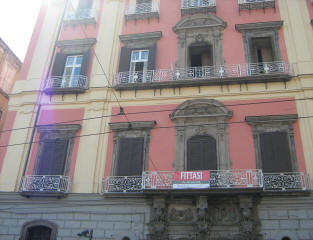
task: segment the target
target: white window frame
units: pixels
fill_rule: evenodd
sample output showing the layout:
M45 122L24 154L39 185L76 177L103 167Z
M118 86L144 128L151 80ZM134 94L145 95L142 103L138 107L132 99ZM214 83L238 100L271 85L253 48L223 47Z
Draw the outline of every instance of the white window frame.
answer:
M130 65L130 82L135 82L139 81L145 82L146 74L148 66L149 56L149 50L147 49L143 49L141 50L134 50L131 52ZM143 64L143 70L141 71L135 71L136 63L140 63L141 61ZM133 59L133 55L135 54L138 53L138 59ZM148 57L144 58L144 53L147 52L147 56ZM141 79L142 77L141 81L140 78L139 74L142 74Z
M62 87L77 87L80 78L80 74L75 74L75 70L77 69L81 70L82 65L84 56L82 55L70 55L69 57L68 55L65 63L63 75L62 80ZM71 72L70 74L66 74L67 67L68 68L72 68ZM70 58L74 58L72 64L68 64L68 62ZM77 63L77 61L80 57L81 59L81 63Z

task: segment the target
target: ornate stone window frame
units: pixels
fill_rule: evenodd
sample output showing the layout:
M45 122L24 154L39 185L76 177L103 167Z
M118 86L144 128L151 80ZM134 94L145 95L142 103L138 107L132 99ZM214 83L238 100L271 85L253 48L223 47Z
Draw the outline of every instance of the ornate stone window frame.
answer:
M119 37L121 42L128 48L137 48L137 49L141 48L145 48L150 47L157 43L158 40L161 39L162 35L162 32L158 31L156 32L150 32L134 34L120 35Z
M69 140L66 159L65 161L64 176L67 176L69 173L74 145L75 141L75 134L81 129L81 125L79 124L71 124L69 125L50 125L38 126L37 129L40 135L39 140L39 144L36 156L34 171L34 175L36 175L41 157L41 154L43 150L44 142L46 140L54 140L58 138L62 138L67 139Z
M143 137L144 139L143 158L143 166L142 168L144 172L148 169L149 159L150 132L153 127L155 126L156 122L154 121L137 121L135 122L123 122L109 123L109 125L113 131L114 132L113 147L112 163L111 172L111 176L115 176L116 174L117 168L117 164L119 148L119 142L120 138L125 137Z
M290 152L291 161L291 165L294 172L298 172L298 167L296 151L295 143L294 138L294 132L293 123L295 123L298 118L298 114L291 114L287 115L276 115L254 116L246 116L245 120L252 128L252 132L254 141L254 145L256 162L256 169L262 169L262 163L260 141L260 133L280 131L287 133Z
M188 16L183 18L173 27L173 31L178 35L178 53L176 67L179 68L185 68L189 67L188 61L189 57L189 46L194 43L199 42L203 42L207 43L212 46L213 54L213 65L224 65L223 43L222 39L223 35L222 33L225 28L227 24L221 19L215 15L209 14L198 14L196 15Z
M25 225L24 223L21 229L20 239L22 240L26 240L27 236L28 229L33 228L31 227L42 226L47 227L51 229L51 231L50 240L56 240L57 236L57 233L58 227L56 224L46 220L40 219L39 220L35 220L30 222L26 222Z
M214 99L198 99L196 100L188 100L179 105L170 115L170 117L176 124L176 135L175 158L173 165L174 170L182 171L187 169L187 141L192 137L198 135L208 135L213 137L216 139L217 155L217 166L218 170L226 170L231 168L231 162L229 158L228 137L228 121L232 116L232 112L222 103Z
M262 22L242 24L236 24L235 27L238 32L242 33L243 40L245 52L246 62L248 63L252 63L254 62L252 56L252 38L263 38L267 37L271 39L271 43L273 54L274 61L281 61L281 54L280 50L278 34L278 30L282 27L283 23L283 21L274 21L272 22Z
M88 51L90 49L91 49L93 45L97 42L95 38L85 38L87 39L68 40L63 40L57 41L56 46L61 49L61 52L65 54L77 54Z

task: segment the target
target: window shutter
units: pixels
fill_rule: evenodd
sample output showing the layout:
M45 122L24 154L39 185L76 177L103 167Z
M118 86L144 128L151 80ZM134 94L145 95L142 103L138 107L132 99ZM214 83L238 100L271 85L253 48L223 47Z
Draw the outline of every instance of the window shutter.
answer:
M130 61L132 49L126 48L125 46L121 48L120 61L119 68L119 72L128 72L130 69Z
M67 55L65 55L67 54L57 53L55 58L53 68L51 74L51 76L55 77L59 77L63 75L65 64L66 63Z
M157 49L157 45L156 43L151 47L149 49L149 53L148 66L148 70L155 70L156 68L156 61Z
M217 160L216 145L216 141L213 137L207 136L195 136L188 140L187 145L187 170L216 170L217 168Z
M64 175L64 172L67 154L68 146L68 140L63 140L65 139L59 140L58 138L55 143L55 151L53 164L51 168L51 175Z
M87 76L88 72L89 62L90 61L91 49L90 49L84 53L83 56L83 60L81 68L80 74L84 76Z
M65 140L48 140L43 143L42 152L41 150L39 162L37 166L36 174L39 175L63 175L64 173L65 161L66 159L68 142Z
M142 138L120 138L119 141L118 155L117 164L117 168L116 175L119 176L128 176L141 175L142 173L142 169L143 149L144 139Z
M291 161L290 152L287 133L285 132L269 132L260 134L260 144L262 164L262 168L263 172L267 173L288 172L292 172L292 168Z

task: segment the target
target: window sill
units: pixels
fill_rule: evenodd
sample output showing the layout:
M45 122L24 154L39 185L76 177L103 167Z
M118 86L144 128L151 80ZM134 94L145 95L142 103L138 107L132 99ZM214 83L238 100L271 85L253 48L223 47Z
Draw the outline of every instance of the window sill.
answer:
M96 24L96 19L95 17L91 17L89 18L82 18L72 19L68 19L63 21L65 25L71 25L86 24Z
M84 88L75 87L69 88L63 88L57 87L55 88L46 88L44 89L44 93L49 94L47 95L62 94L75 94L87 92L85 91L88 89Z

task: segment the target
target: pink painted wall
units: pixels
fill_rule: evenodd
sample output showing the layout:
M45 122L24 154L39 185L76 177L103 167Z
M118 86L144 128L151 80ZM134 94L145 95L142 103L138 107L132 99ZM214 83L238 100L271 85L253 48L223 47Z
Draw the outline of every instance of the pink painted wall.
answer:
M4 130L9 130L13 128L13 127L17 112L15 111L10 111L6 113L6 118L4 126L1 133L0 134L0 174L1 172L4 160L8 147L1 147L1 146L5 146L9 144L10 139L12 132L12 131L3 132L6 131ZM11 148L13 147L12 145Z
M82 124L82 120L84 117L84 108L78 109L69 109L55 110L57 109L49 110L42 110L39 118L38 125L57 124L55 123L68 124ZM81 130L76 133L76 136L72 156L69 176L74 177L74 173L77 156L80 139L79 137L81 132ZM35 142L32 149L30 161L27 170L27 174L30 175L32 174L35 162L38 146L39 137L39 133L37 132L34 140ZM74 122L67 122L72 121Z
M162 31L163 37L157 42L158 46L157 59L157 69L168 69L171 67L171 63L175 64L177 60L177 36L172 29L178 22L182 18L180 10L181 4L181 0L160 0L160 20L155 19L147 20L129 21L123 25L122 34L130 34L159 31ZM227 26L223 32L223 43L225 63L228 64L246 63L243 43L242 34L235 30L235 24L252 23L258 22L277 21L281 20L279 10L278 1L276 1L276 11L273 9L266 9L264 14L263 10L251 10L251 12L245 10L238 13L238 0L224 0L220 1L216 1L217 7L216 15L226 22ZM282 59L288 61L283 33L282 30L278 30L279 42L281 51ZM125 1L126 6L129 1Z
M223 103L233 112L233 116L229 121L228 131L229 133L229 146L230 158L232 161L232 169L256 169L254 145L251 127L245 121L245 116L273 115L296 114L297 112L295 101L290 98L283 99L278 99L235 101L228 101ZM172 170L172 164L175 158L175 124L170 120L169 115L178 105L156 105L152 106L141 106L125 107L124 110L126 113L129 121L157 121L155 128L151 132L149 159L149 170L155 170L159 171L166 170ZM303 151L298 121L294 122L294 133L298 164L299 171L306 171ZM110 132L105 171L105 177L110 175L113 148L113 133ZM113 116L110 122L126 122L125 116ZM112 114L119 114L119 108L113 108ZM140 112L140 114L132 114L132 113Z
M26 80L32 61L33 56L37 45L39 40L39 38L43 25L47 11L48 8L45 2L41 7L32 36L29 44L25 58L20 72L17 80Z
M312 18L313 20L313 5L311 0L306 0L309 14L311 20Z

